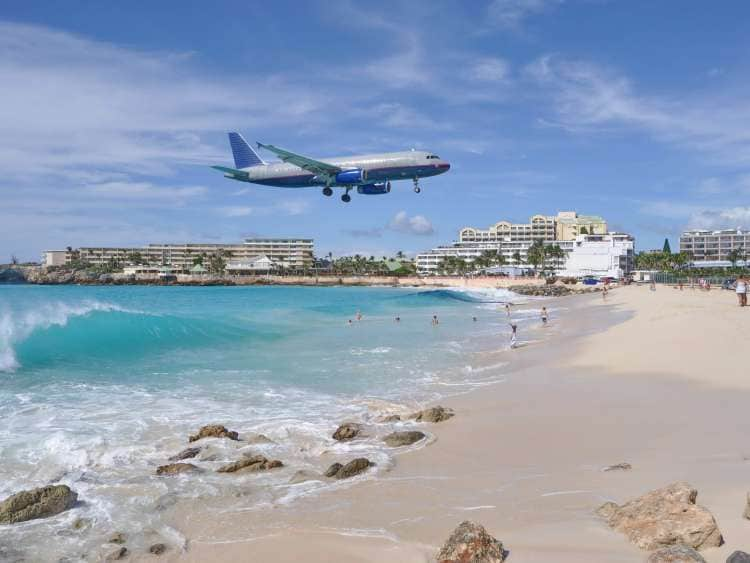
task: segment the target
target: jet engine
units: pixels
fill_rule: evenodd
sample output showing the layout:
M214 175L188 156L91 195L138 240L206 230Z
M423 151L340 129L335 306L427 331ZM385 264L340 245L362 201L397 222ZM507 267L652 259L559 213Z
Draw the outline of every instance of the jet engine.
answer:
M390 192L390 187L389 183L382 183L380 184L370 184L362 185L357 187L357 193L365 195L374 195L385 194Z
M338 184L358 184L367 180L367 171L360 169L354 169L350 170L347 170L337 173L335 177L335 182Z

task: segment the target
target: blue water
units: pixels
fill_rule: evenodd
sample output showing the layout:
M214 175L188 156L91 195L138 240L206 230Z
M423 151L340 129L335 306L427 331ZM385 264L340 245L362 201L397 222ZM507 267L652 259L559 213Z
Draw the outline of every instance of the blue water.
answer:
M386 288L0 286L0 410L4 423L0 429L0 499L20 489L60 481L68 484L86 499L85 505L56 519L16 527L17 542L48 534L44 526L69 526L69 519L83 515L94 522L92 531L62 547L57 542L47 547L57 554L96 544L96 532L118 525L137 535L142 527L165 530L164 517L151 506L165 493L216 496L225 492L211 470L238 457L241 444L212 443L212 459L195 461L206 471L200 478L167 480L153 477L154 468L185 445L186 436L202 425L219 421L247 436L260 431L277 442L262 450L285 461L289 468L269 476L236 477L233 486L251 479L268 479L268 486L256 495L243 495L241 503L287 502L292 494L286 484L295 469L324 470L328 463L362 453L385 467L393 458L377 438L382 429L373 422L385 413L407 412L424 403L502 377L496 370L485 371L480 357L484 349L507 346L507 321L499 303L514 296L502 290L479 293ZM373 424L370 439L337 445L329 435L343 418ZM430 325L433 314L441 320L437 327ZM131 509L122 508L124 494ZM358 309L364 318L354 320Z

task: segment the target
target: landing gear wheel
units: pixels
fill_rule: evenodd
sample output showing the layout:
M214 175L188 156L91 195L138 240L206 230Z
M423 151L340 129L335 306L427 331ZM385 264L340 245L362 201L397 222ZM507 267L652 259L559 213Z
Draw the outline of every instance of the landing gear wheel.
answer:
M420 193L421 191L421 190L418 184L418 177L414 177L413 182L414 188L413 188L415 193Z
M351 196L348 194L344 194L341 196L341 200L346 203L350 202L351 200Z
M325 187L322 191L323 195L328 197L332 196L333 192L332 188L328 187Z
M421 188L417 186L414 187L414 191L415 193L419 193L421 192Z

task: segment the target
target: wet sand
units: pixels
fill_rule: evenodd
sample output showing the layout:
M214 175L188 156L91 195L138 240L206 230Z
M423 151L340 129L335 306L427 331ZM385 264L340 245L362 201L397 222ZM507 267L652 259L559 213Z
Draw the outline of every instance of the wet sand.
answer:
M464 518L481 522L510 552L510 561L600 562L605 561L643 561L648 555L608 528L593 513L606 499L620 502L677 480L687 480L699 489L698 502L713 512L727 544L702 552L708 562L723 562L734 549L750 549L750 522L741 517L750 481L750 418L746 414L750 393L750 370L744 369L743 353L750 329L750 309L739 309L731 292L680 291L663 286L653 293L646 287L627 287L612 291L605 302L600 295L563 298L553 304L568 309L552 316L545 340L513 351L487 352L487 365L508 360L506 381L445 401L457 411L454 419L427 427L438 439L425 448L398 456L392 468L380 468L377 478L356 478L333 489L283 505L268 505L242 511L214 512L203 501L184 505L174 525L189 538L187 551L159 559L194 561L429 561L454 527ZM603 467L620 462L631 463L631 471L602 472Z

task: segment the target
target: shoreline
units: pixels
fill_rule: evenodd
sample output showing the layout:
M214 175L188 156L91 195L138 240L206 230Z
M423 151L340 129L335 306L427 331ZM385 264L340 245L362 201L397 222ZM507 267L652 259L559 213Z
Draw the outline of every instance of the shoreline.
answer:
M590 295L555 301L568 309L563 320L554 318L552 330L560 331L541 346L527 346L512 352L504 381L454 397L443 404L456 410L456 418L429 427L437 441L416 451L396 456L395 466L377 478L296 501L294 505L257 508L204 521L198 512L177 523L190 539L187 552L170 556L173 561L229 561L248 556L293 562L303 555L307 561L378 561L386 554L390 561L429 561L448 534L463 518L479 521L511 551L511 561L542 561L554 555L556 561L641 561L648 555L605 526L593 511L606 500L622 501L677 480L687 480L699 489L699 501L715 514L727 544L703 553L708 561L722 561L735 549L742 549L743 522L740 517L745 496L747 463L741 450L748 427L730 414L740 411L750 397L745 386L731 391L709 382L694 383L689 375L644 370L644 362L632 362L631 370L642 376L629 377L590 360L585 351L593 346L604 354L620 347L636 347L643 317L642 300L652 298L643 287L617 289L606 302ZM633 471L601 472L602 467L621 462L632 463ZM719 303L720 292L693 297ZM615 342L606 338L613 330L619 340Z

